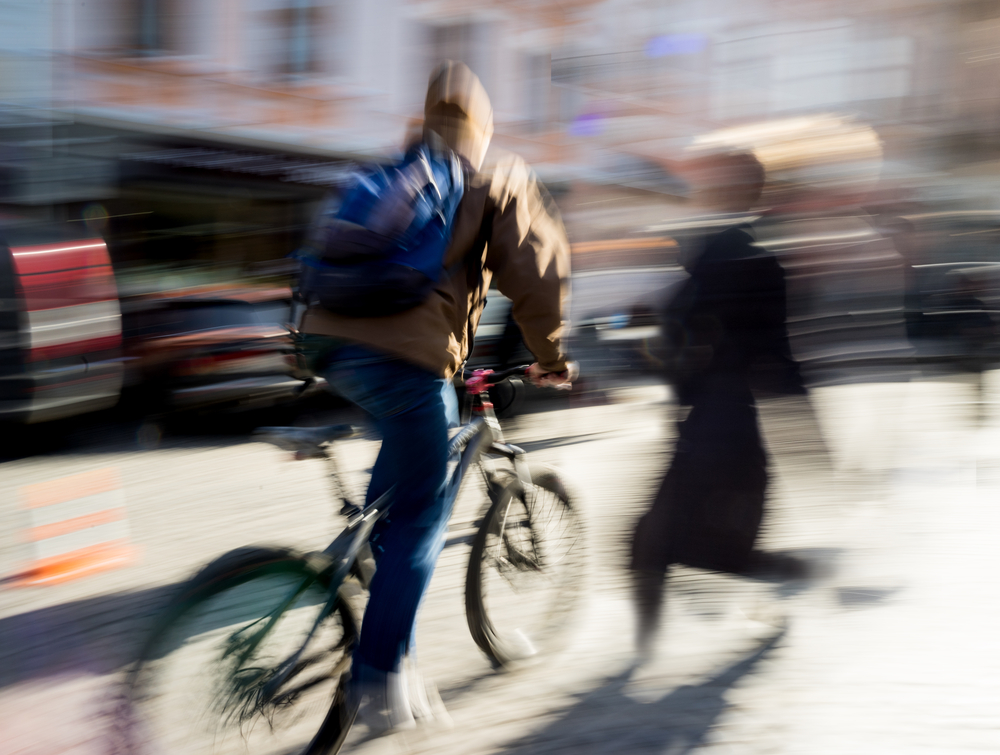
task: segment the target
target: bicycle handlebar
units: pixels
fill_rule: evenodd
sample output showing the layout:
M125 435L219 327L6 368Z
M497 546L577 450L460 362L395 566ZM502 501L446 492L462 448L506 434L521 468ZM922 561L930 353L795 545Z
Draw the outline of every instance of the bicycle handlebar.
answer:
M521 365L503 371L490 373L490 380L495 384L509 379L513 377L521 377L525 375L530 367L530 365Z
M481 393L489 388L505 381L513 377L517 377L524 376L531 365L522 365L498 372L490 370L478 370L474 371L471 377L465 380L466 391L473 395Z

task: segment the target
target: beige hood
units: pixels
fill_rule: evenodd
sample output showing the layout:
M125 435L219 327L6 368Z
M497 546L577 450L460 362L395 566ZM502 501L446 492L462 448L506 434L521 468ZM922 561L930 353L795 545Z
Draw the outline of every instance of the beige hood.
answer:
M477 170L481 167L493 133L493 110L488 96L478 77L462 62L446 61L437 68L431 76L425 103L424 130L438 135L449 147L466 160Z

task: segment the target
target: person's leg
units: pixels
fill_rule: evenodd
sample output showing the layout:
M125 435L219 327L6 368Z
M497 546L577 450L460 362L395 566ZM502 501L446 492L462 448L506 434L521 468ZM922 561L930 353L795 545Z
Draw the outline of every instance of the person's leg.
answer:
M692 508L698 504L692 487L694 443L702 417L698 407L692 407L686 418L677 423L678 436L673 457L649 509L638 521L632 539L630 564L633 594L636 606L636 648L641 660L647 660L653 655L655 640L662 614L667 573L670 565L679 561L684 553L690 533Z
M669 471L663 481L650 509L639 521L633 533L630 564L633 595L636 611L635 648L641 660L647 660L652 657L663 605L666 573L670 559L667 536L672 479Z
M448 429L458 422L457 402L452 384L420 368L361 347L349 347L335 354L326 376L335 389L371 414L383 440L369 489L369 501L396 485L390 517L379 524L371 542L378 567L372 581L361 639L355 657L356 663L379 673L397 672L411 641L416 614L442 548L453 497L447 486Z
M634 600L636 604L636 622L635 645L638 658L643 661L651 659L654 654L656 636L659 628L662 611L666 578L666 572L657 570L632 570Z
M377 425L383 437L379 472L393 477L390 484L374 480L383 489L397 485L389 517L378 524L371 539L377 567L372 583L358 654L363 662L381 671L396 671L412 644L417 611L431 579L436 562L442 550L453 503L453 491L448 489L447 464L448 428L457 425L457 403L453 386L439 380L435 390L430 390L404 411L379 420Z

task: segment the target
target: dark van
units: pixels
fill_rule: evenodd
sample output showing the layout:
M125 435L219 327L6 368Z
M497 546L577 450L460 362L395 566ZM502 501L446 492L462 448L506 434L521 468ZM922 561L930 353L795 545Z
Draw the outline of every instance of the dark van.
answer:
M35 229L17 227L0 230L0 420L23 423L32 423L63 418L112 406L118 401L122 385L121 320L117 289L105 241L98 238L56 232L51 228Z

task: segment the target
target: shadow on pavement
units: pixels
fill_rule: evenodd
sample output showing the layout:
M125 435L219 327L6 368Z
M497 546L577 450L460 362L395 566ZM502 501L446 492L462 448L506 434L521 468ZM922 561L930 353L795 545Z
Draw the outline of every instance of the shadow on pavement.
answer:
M102 675L114 672L132 660L153 618L177 588L177 584L137 591L119 593L70 602L14 615L0 620L0 689L25 681L69 673Z
M0 463L17 460L39 455L132 453L175 448L221 448L246 443L255 428L268 425L296 425L335 424L341 415L354 418L357 413L340 406L315 402L293 407L275 407L238 413L209 413L198 415L145 415L115 408L82 416L31 425L20 425L0 422Z
M588 443L600 439L610 437L614 431L610 430L597 431L599 432L584 433L568 436L561 436L538 441L529 441L515 444L527 452L530 453L545 449L555 448Z
M247 442L250 430L245 428L231 428L216 426L210 429L207 425L197 429L185 428L184 432L166 431L157 425L115 420L103 421L89 417L85 420L77 419L25 426L0 425L0 463L29 458L33 456L137 453L174 448L215 448L236 445Z
M726 692L752 672L760 661L778 644L785 634L783 630L762 642L753 652L700 684L680 686L654 702L644 703L633 700L627 693L636 668L607 680L602 686L580 695L576 704L564 710L547 726L505 746L501 752L517 755L538 755L556 753L649 753L677 755L691 752L702 746L728 704L725 699Z

